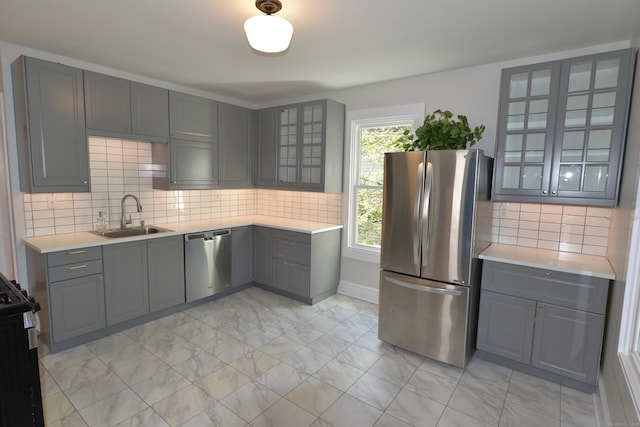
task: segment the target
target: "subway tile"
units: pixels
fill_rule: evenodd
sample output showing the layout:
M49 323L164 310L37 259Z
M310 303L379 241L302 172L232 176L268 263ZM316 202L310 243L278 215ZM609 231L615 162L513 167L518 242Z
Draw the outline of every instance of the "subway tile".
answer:
M517 245L520 246L536 248L538 243L537 239L533 239L521 238L519 237L517 240Z
M580 235L584 234L584 226L580 225L563 224L561 227L561 232L564 234L580 234Z
M588 207L587 206L586 215L586 216L591 217L599 217L610 218L612 214L612 210L610 208Z
M560 241L561 243L565 243L582 244L584 236L581 234L577 234L561 233L560 236Z
M586 216L586 207L582 206L564 206L563 211L563 215L569 215Z
M552 241L559 242L560 240L560 233L557 232L541 231L538 234L538 239L541 240Z
M596 246L607 247L608 242L608 238L606 237L590 236L584 236L583 241L583 245Z
M560 214L560 216L563 212L563 206L561 205L554 205L545 204L541 205L541 213L556 214Z
M582 249L582 245L573 243L560 242L558 250L560 251L567 252L577 253L581 253Z
M538 230L536 229L532 230L524 229L519 229L518 232L518 238L530 239L534 239L534 240L538 239Z
M540 222L557 223L559 224L562 223L562 216L561 214L549 213L542 213L540 216Z
M596 217L587 217L586 216L585 225L590 226L600 227L604 227L608 229L610 225L610 219L606 218Z
M606 256L607 254L607 248L602 246L583 245L582 248L582 252L583 254L599 256Z
M541 249L558 250L559 248L559 241L542 240L538 240L538 245L537 247Z
M580 225L584 225L585 223L585 216L573 215L563 215L562 219L562 223L565 224Z
M609 229L604 227L585 226L584 231L585 236L593 236L608 237L609 233Z
M529 230L538 230L539 226L539 223L534 221L525 221L521 220L519 223L519 227L520 229Z
M524 203L520 205L520 210L521 212L534 213L540 213L541 209L541 205L537 204Z

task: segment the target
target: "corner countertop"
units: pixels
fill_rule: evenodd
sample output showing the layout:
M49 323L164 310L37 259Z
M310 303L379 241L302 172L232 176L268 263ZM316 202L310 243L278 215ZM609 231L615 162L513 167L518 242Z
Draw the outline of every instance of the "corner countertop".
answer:
M319 233L343 228L342 225L315 222L260 215L231 217L163 224L153 224L169 231L158 234L135 236L120 238L108 238L88 232L81 232L22 238L24 243L38 252L45 253L89 247L166 237L195 232L225 228L254 225L269 227L311 234Z
M493 243L478 256L482 259L551 270L603 278L611 280L615 280L615 274L607 258L598 256L564 252L544 249L532 248L510 245Z

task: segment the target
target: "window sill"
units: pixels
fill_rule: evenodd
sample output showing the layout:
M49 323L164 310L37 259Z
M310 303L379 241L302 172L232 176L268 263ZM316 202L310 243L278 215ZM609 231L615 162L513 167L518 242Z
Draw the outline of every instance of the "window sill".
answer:
M348 247L343 248L343 257L350 258L379 265L380 261L380 250L371 249L371 250L360 248Z

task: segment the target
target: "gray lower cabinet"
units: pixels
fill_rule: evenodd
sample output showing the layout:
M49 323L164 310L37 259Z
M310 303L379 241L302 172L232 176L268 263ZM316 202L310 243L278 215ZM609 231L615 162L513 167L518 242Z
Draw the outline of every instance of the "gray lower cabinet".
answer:
M284 294L308 303L313 304L336 292L339 280L340 256L340 241L341 229L315 233L306 233L260 227L256 227L255 240L255 280L259 283Z
M491 359L498 362L517 362L511 367L526 369L531 373L589 390L596 386L602 345L609 281L605 279L485 260L483 265L481 298L478 325L477 349L498 358Z
M149 313L149 295L147 261L147 249L145 240L104 246L103 253L107 326L109 326L144 315Z
M184 270L184 245L182 236L173 236L146 240L147 246L148 281L149 289L149 311L153 312L186 302L185 301Z
M102 270L102 254L101 247L49 253L46 257L47 282L49 321L51 327L50 336L52 348L57 344L63 341L104 328L106 324L105 311L104 286Z
M253 176L254 164L253 157L256 134L255 112L249 109L219 102L218 114L219 150L219 186L234 188L251 187L253 183Z
M231 260L232 264L231 281L232 286L236 286L251 283L254 276L254 235L252 226L244 226L231 229L231 245L232 251Z
M89 179L88 145L86 137L82 70L37 59L21 56L12 65L12 71L20 180L20 191L32 193L73 192L90 192Z
M270 275L271 265L271 229L266 227L254 226L254 277L255 281L261 284L269 286L271 283Z
M167 237L104 246L105 291L106 301L107 325L112 325L185 302L184 271L184 249L182 236Z

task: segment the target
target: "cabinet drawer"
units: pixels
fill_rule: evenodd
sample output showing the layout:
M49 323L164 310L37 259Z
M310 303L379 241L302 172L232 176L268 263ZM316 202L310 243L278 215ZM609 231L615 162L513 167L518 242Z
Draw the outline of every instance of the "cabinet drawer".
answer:
M48 267L53 267L67 264L78 263L90 260L98 260L102 258L102 248L98 246L96 247L85 248L71 249L73 250L54 252L47 255L47 263Z
M91 275L102 273L102 259L98 260L81 261L70 264L48 268L48 278L50 282L54 282Z
M309 265L310 261L310 245L306 243L303 243L291 240L285 240L278 238L272 238L272 253L274 257L299 263Z
M483 265L482 282L482 289L556 305L600 314L604 314L606 310L609 280L595 277L561 272L485 260Z
M279 239L295 241L303 243L310 243L311 239L311 235L307 233L296 232L292 231L276 229L272 229L272 236Z
M309 266L290 262L282 260L275 259L273 265L273 277L271 285L279 289L304 297L309 297L310 293L309 270Z

